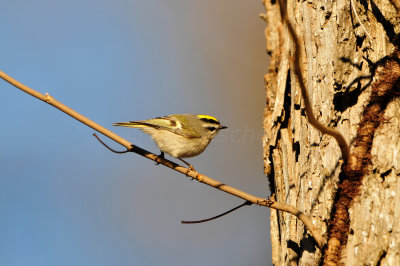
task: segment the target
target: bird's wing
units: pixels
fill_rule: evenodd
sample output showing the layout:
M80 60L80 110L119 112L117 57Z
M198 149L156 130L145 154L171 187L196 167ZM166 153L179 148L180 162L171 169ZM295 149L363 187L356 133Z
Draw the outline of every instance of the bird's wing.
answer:
M135 121L115 123L112 125L116 126L120 126L136 128L142 128L151 127L156 129L169 131L178 135L189 138L199 138L202 136L191 129L185 128L176 118L167 116L165 117L159 117L152 119L141 121Z

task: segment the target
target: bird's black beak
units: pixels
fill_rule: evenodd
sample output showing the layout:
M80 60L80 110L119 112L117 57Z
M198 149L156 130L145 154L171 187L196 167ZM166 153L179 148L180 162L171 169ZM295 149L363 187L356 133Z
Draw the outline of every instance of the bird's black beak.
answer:
M224 126L220 126L219 129L225 129L229 127Z

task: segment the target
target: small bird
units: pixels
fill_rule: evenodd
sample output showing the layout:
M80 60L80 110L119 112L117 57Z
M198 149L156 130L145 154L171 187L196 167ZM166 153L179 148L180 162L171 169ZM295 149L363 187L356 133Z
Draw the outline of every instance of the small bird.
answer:
M221 126L217 118L207 115L181 114L174 114L172 115L166 116L140 121L121 122L112 124L115 126L119 126L137 128L150 135L161 151L159 157L163 158L165 152L187 164L191 170L195 171L192 165L182 159L196 156L203 152L213 138L214 138L219 131L228 127Z

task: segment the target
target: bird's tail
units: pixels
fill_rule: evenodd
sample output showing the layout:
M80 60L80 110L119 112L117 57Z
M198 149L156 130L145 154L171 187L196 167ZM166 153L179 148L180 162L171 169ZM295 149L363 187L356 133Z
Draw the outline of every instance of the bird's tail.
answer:
M128 122L123 122L113 123L114 126L130 127L133 128L153 128L158 129L162 128L162 126L150 123L143 121L132 121Z
M123 122L113 123L113 126L132 127L130 128L143 128L148 127L150 126L146 123L144 123L137 121L131 121L129 122Z

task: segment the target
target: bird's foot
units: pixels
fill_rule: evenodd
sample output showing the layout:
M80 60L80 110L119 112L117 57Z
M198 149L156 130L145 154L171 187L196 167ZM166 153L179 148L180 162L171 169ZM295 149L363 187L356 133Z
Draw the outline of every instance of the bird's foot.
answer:
M160 164L159 159L164 159L164 152L161 152L160 155L157 156L155 160L155 165L159 165Z
M186 177L187 175L188 177L190 172L195 172L196 176L198 176L198 173L193 166L193 165L190 164L184 160L180 158L177 158L180 160L188 166L186 173ZM192 180L194 179L196 178L192 178Z

